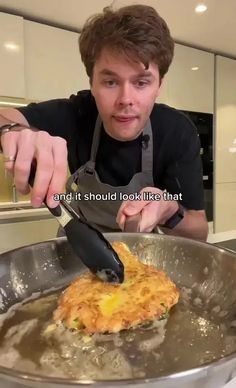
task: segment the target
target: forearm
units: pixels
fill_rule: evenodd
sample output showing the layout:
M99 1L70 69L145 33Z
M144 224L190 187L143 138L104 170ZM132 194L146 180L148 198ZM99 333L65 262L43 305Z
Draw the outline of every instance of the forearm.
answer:
M206 241L208 234L208 225L206 217L204 211L186 210L185 209L184 217L175 228L171 229L161 227L160 229L166 234L171 235L175 235L194 239L202 241Z
M14 122L18 123L27 128L28 126L29 128L29 124L25 117L16 109L12 108L8 108L10 109L2 109L0 116L0 127L4 125L9 123Z
M29 128L29 124L28 122L22 114L17 110L13 108L8 108L10 109L3 109L0 115L0 128L4 126L5 125L13 123L17 123L22 125L22 128ZM2 131L0 131L0 152L2 152L2 146L1 139ZM20 128L18 127L17 127L18 129Z

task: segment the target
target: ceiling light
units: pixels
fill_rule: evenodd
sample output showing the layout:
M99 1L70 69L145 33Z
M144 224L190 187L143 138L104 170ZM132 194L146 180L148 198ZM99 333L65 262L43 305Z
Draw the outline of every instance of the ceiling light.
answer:
M202 13L206 11L207 10L207 6L204 4L198 4L195 9L195 12L198 13Z
M20 47L19 45L13 42L5 42L4 45L5 48L10 51L19 51Z
M191 70L195 71L199 70L199 67L197 66L193 67L192 66Z

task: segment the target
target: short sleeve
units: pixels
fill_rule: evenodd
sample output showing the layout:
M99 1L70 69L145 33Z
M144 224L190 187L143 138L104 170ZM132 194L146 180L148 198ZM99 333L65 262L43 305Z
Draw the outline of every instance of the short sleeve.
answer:
M72 105L68 99L56 99L48 101L37 103L32 103L25 107L17 108L25 117L31 126L41 130L47 131L50 135L64 137L67 141L70 134L70 128L74 128L76 119L73 109Z
M75 172L78 168L88 160L90 153L91 144L93 133L94 125L97 115L97 110L94 98L89 90L78 91L77 95L72 95L67 99L56 99L38 103L32 103L25 107L17 108L25 117L31 126L47 132L52 136L58 136L63 138L67 141L69 169L71 173Z
M175 161L167 167L164 181L164 185L167 191L173 194L182 194L182 201L180 201L185 208L195 210L204 210L204 200L203 181L202 164L200 154L200 143L196 128L186 119L185 126L179 140L177 147L178 150Z

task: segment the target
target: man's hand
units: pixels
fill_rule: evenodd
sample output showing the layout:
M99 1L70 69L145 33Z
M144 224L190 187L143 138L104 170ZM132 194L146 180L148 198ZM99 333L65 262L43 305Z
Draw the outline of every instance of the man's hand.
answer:
M35 179L31 197L31 202L34 207L39 207L45 198L49 207L54 207L58 204L53 198L54 194L63 192L64 185L66 180L67 172L67 149L66 142L63 138L50 136L46 131L35 131L28 128L23 128L19 131L12 131L1 135L1 144L5 158L10 157L14 157L16 161L5 161L5 169L9 172L14 175L14 179L16 188L20 193L25 194L29 193L29 188L28 181L32 162L35 158L37 165Z
M135 201L124 201L119 210L117 216L117 222L123 231L127 217L140 214L141 219L139 223L139 232L151 232L156 226L164 225L169 218L178 210L178 203L175 201L168 201L163 199L163 191L152 187L147 187L141 190L141 197L144 192L149 192L160 195L160 201L153 200L149 201L145 200ZM165 234L186 237L202 241L206 241L208 233L208 226L206 216L204 210L189 210L185 209L184 218L177 224L175 228L171 229L161 227L161 228Z
M117 217L117 222L122 230L124 230L124 227L127 217L139 214L141 215L141 219L139 223L139 232L150 232L158 225L164 224L178 209L178 203L175 201L167 201L163 199L163 191L157 188L151 187L146 187L140 191L141 196L142 200L138 201L124 201L121 206L118 212ZM160 200L144 200L142 194L146 192L156 194L157 199L159 196Z

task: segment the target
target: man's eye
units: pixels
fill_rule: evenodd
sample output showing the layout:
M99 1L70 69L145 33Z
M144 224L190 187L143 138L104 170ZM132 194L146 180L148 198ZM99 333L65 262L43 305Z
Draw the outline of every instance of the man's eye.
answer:
M147 84L148 86L148 81L147 81L139 80L141 81L137 81L137 83L136 83L138 87L142 87L141 88L146 86Z
M104 83L106 86L111 87L115 86L117 83L115 80L105 80Z

